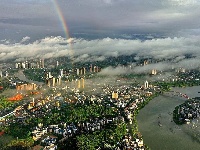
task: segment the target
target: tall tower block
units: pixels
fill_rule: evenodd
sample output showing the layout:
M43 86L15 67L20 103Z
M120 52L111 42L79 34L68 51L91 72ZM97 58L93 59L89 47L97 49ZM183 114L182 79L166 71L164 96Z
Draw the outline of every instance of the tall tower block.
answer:
M79 89L81 88L81 84L80 80L76 80L78 90Z
M145 81L144 86L146 88L150 87L149 86L148 81Z
M84 76L86 72L86 68L83 68L83 74Z
M52 85L54 88L55 84L55 80L56 82L55 78L52 78Z
M85 87L85 82L84 78L81 78L81 83L83 90Z

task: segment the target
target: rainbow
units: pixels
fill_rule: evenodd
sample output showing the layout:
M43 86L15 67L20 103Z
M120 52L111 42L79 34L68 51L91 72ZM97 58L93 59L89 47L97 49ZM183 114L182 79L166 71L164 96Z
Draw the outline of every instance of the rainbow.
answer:
M69 45L69 54L71 58L72 63L73 65L73 59L74 53L72 45L72 38L70 36L69 30L68 28L66 19L65 19L61 9L57 1L58 0L52 0L52 2L57 13L58 17L60 21L66 37L67 41L67 42Z
M69 30L67 24L67 22L64 17L59 5L57 1L56 0L52 0L54 6L60 21L63 29L65 33L66 37L66 39L70 39L70 35Z

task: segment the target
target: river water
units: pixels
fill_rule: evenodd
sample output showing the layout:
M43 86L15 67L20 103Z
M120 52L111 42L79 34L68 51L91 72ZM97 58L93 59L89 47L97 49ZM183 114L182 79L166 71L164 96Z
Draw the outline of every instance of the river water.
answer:
M177 96L172 96L174 95L166 93L159 96L154 99L140 111L137 117L138 126L139 130L143 136L144 142L147 145L153 150L196 150L200 149L200 119L193 120L188 126L187 124L181 125L176 125L172 120L173 115L172 114L175 107L176 106L184 103L185 99ZM200 90L200 86L193 86L195 87L177 88L171 89L185 94L192 98L195 97L200 97L200 93L198 93Z

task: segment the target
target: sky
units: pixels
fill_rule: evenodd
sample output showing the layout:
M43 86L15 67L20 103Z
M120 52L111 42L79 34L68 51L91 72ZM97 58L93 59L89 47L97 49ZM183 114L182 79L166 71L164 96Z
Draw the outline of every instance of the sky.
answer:
M110 56L116 57L120 55L128 55L135 54L137 59L141 57L152 57L157 59L170 58L174 58L176 62L183 61L187 54L196 57L188 61L193 64L200 58L200 18L200 0L0 0L0 61L4 61L15 57L15 61L20 61L26 58L31 58L36 57L41 58L49 58L70 55L71 50L77 56L75 61L90 61L97 60L101 61ZM66 35L63 23L67 24L68 33ZM182 62L177 65L179 66L187 64L189 62ZM65 22L60 22L62 17ZM55 2L58 6L56 7Z
M177 36L184 36L189 34L191 35L199 33L200 23L199 17L200 17L200 0L120 0L47 0L0 0L0 39L10 39L18 41L26 36L31 37L32 40L43 38L47 36L65 36L64 32L53 1L57 1L58 4L68 26L71 37L97 38L102 37L113 37L130 38L138 34L168 36L172 37Z

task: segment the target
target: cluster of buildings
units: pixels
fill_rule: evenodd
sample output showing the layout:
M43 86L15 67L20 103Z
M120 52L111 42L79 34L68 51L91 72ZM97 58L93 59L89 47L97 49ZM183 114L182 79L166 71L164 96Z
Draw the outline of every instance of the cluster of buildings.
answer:
M24 84L16 85L16 90L19 91L24 91L37 90L37 85L34 83L26 83L28 84Z
M15 63L15 68L18 69L24 69L39 68L44 68L45 66L44 59L40 59L36 61L29 61L19 62Z
M1 69L0 72L0 78L4 77L8 77L9 75L8 71L4 71L4 73Z
M93 65L91 64L89 69L91 73L97 73L101 71L101 68L95 65Z
M81 94L74 90L74 95L71 100L75 98L78 103L83 103L86 99L92 102L98 102L102 103L104 101L108 101L114 105L119 108L123 108L126 117L129 121L130 124L132 124L133 118L134 110L136 110L139 103L144 103L145 99L142 95L147 92L155 88L149 84L148 81L145 81L143 86L139 86L135 87L126 85L116 86L108 86L102 87L102 93L99 95L95 95L87 96L83 93ZM50 125L46 127L40 126L36 127L32 132L34 141L41 140L45 147L53 147L55 150L57 147L56 143L61 139L44 136L50 133L52 136L61 135L63 141L70 137L74 136L79 132L83 133L86 132L93 132L97 130L102 130L106 124L116 122L119 120L124 122L124 117L115 117L111 118L106 118L98 119L100 118L95 118L87 122L78 123L76 125L72 123L68 125L66 124L62 124L62 129L59 124L55 125ZM43 100L34 100L25 105L24 105L15 112L16 117L15 121L25 123L26 118L33 117L40 117L51 114L50 110L55 107L59 108L61 104L58 99L62 98L61 94L60 96L53 95ZM122 145L124 149L133 148L138 148L143 150L142 144L142 140L132 139L126 136L123 140ZM134 99L134 101L129 104L128 102ZM44 107L46 109L40 109ZM46 110L45 112L41 110ZM68 103L68 101L65 102ZM62 89L65 90L67 89ZM114 106L109 106L112 107Z
M89 95L83 93L75 92L69 92L69 88L63 88L61 79L65 76L65 71L61 68L58 77L52 75L50 71L45 74L46 84L53 89L59 90L63 93L66 93L61 90L67 91L71 94L65 96L59 98L63 98L66 103L70 103L75 100L78 103L84 104L84 102L86 99L93 103L97 102L101 104L102 101L107 101L113 104L112 106L109 105L107 106L119 108L124 111L125 116L128 120L131 125L133 123L133 119L134 111L138 108L138 104L145 102L145 97L151 96L155 90L154 86L150 85L148 81L144 81L144 85L140 86L133 86L128 83L125 85L117 85L113 86L106 83L104 85L106 86L100 87L101 91L98 91L97 94ZM75 124L72 123L67 125L66 123L51 125L46 126L40 125L32 131L34 141L40 140L43 144L45 149L57 149L57 143L71 137L76 136L77 133L84 133L93 132L98 130L102 130L106 124L112 123L120 121L125 122L124 118L120 116L121 117L93 118L92 120ZM28 103L15 111L15 112L11 114L16 116L15 121L18 122L25 123L27 118L34 117L40 117L51 114L51 108L59 108L61 104L55 95L44 100L34 100ZM94 65L90 65L89 68L77 68L74 72L75 75L80 77L70 83L75 85L76 89L85 89L85 81L84 76L86 75L86 71L88 71L92 74L93 73L97 73L101 70L99 66ZM125 149L135 149L144 150L144 147L142 139L135 139L128 135L122 139L120 148ZM34 63L35 62L29 63L31 62L16 63L16 68L28 69L29 68L44 68L44 59L40 59L38 62ZM17 90L37 90L37 85L33 84L26 84L16 85ZM156 70L151 74L157 74ZM149 63L146 61L145 65ZM59 138L61 135L62 139ZM46 108L42 110L41 108ZM69 98L70 95L73 95ZM43 110L46 110L45 113ZM59 62L57 65L59 66Z
M99 119L101 118L95 118L95 120L90 119L89 121L84 122L75 124L73 123L70 124L62 123L54 125L48 125L48 127L43 127L43 125L42 124L38 124L38 126L32 131L33 137L34 140L36 141L40 140L41 142L45 144L45 146L49 146L53 144L55 145L59 142L63 142L69 138L83 133L91 133L98 130L103 130L104 126L108 124L120 122L124 120L124 118L120 116L116 117L110 118L105 118ZM54 139L56 140L52 140L52 136L57 138L55 138ZM45 137L44 135L51 135ZM62 137L60 138L57 137ZM47 140L48 139L50 140Z
M44 77L46 85L50 87L53 87L62 85L62 81L61 79L63 78L67 81L65 82L69 81L73 83L76 88L80 89L80 88L84 89L85 85L84 77L85 77L87 72L91 74L100 72L100 67L96 66L94 66L91 64L89 68L82 67L74 69L73 71L71 70L67 70L67 71L63 69L59 69L59 73L56 74L58 75L52 75L52 73L50 72L46 72Z
M117 148L120 150L145 150L145 145L144 147L143 139L141 138L134 138L129 134L127 134L122 140L122 141L119 147Z
M200 116L200 102L199 100L195 100L191 99L187 101L179 106L178 105L178 109L177 114L173 114L179 117L177 118L179 122L184 123L188 123L186 124L190 123L191 120L197 118L199 118Z

